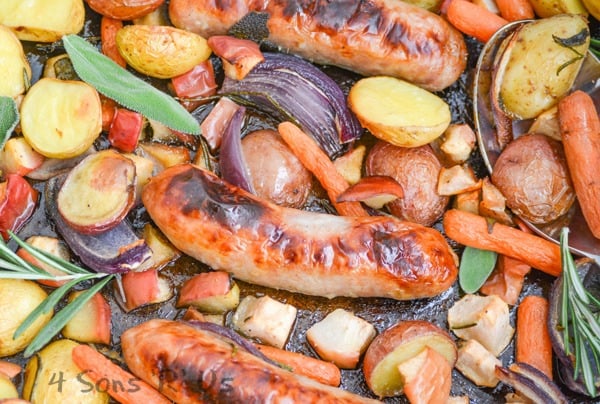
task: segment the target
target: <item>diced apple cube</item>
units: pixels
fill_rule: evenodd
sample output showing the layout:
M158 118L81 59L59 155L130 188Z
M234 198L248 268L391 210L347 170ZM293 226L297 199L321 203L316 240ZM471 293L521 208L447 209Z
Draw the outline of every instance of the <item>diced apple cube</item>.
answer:
M136 206L141 202L141 194L144 187L150 180L154 173L154 163L151 159L140 156L133 154L125 154L126 157L133 161L136 169L136 177L135 190Z
M460 210L470 212L474 214L479 215L479 206L480 202L481 190L477 189L479 190L475 190L462 193L456 195L454 202L454 207Z
M136 270L136 272L141 272L152 269L159 270L171 262L179 258L181 254L160 231L158 228L151 224L146 224L143 230L142 237L152 251L151 257L142 263Z
M366 148L364 145L360 145L347 153L334 160L334 165L343 178L350 184L356 184L361 178L361 174L363 162L366 152Z
M495 387L499 381L495 375L495 366L502 366L502 362L477 341L472 339L467 341L459 347L458 354L458 358L455 367L466 377L478 386Z
M63 336L77 341L87 343L110 344L111 338L111 310L109 305L105 298L100 293L96 293L67 323L64 327L62 331ZM69 296L70 303L84 291L74 291Z
M11 379L15 377L21 373L22 369L20 365L4 360L0 360L0 375L3 375Z
M375 328L370 323L348 311L341 309L336 309L322 320L310 327L307 331L306 336L309 343L315 350L322 359L333 362L341 368L352 369L356 367L362 354L376 335Z
M458 337L465 340L473 339L479 342L495 356L497 356L504 350L511 340L514 333L514 328L510 325L509 310L508 304L499 297L495 295L483 296L467 294L453 305L448 312L448 322L449 326Z
M512 220L506 209L506 199L498 189L491 182L488 177L483 179L481 191L481 200L479 206L479 211L482 216L488 217L496 220L503 224L512 225Z
M444 356L431 347L427 347L418 354L398 365L398 370L401 377L404 381L404 393L409 400L411 404L445 404L450 395L452 380L452 367L448 362Z
M127 312L145 305L159 303L169 300L173 295L172 287L166 279L160 276L158 270L153 269L142 272L128 272L122 276L122 285L126 301L121 304Z
M189 163L191 160L189 149L183 146L172 146L164 144L149 142L140 142L139 147L142 156L146 157L154 161L158 170L167 168L178 164Z
M461 165L456 165L449 168L442 168L439 175L437 187L437 193L440 195L450 196L478 189L482 187L482 181L476 177L472 168L466 164Z
M462 164L468 159L475 146L476 140L476 136L472 128L466 124L451 124L445 131L440 148L445 154L447 158L455 164Z
M67 261L70 261L70 255L66 246L57 237L41 236L31 236L26 241L27 244L54 255ZM27 252L24 248L18 248L17 254L26 261L38 267L55 276L62 276L66 275L64 272L40 261ZM38 280L39 283L51 287L57 287L69 282L66 280Z
M11 174L16 174L24 176L39 167L44 161L45 157L33 149L24 137L15 137L8 140L2 150L0 150L0 170L4 175Z
M259 298L252 296L246 296L240 303L235 312L232 320L234 328L249 337L256 338L262 342L279 348L283 348L289 336L296 318L297 310L294 306L282 303L268 296L264 296Z
M239 286L233 281L228 273L223 271L212 271L198 274L187 280L182 286L177 304L177 307L193 306L204 312L213 313L224 313L237 307L239 303Z

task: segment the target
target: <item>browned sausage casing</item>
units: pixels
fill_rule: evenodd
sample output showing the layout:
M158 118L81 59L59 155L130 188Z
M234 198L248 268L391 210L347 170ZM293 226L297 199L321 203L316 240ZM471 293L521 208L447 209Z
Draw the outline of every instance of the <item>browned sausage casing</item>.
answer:
M387 75L401 78L433 91L442 90L455 82L465 68L467 52L463 36L440 16L418 7L396 0L351 0L329 1L287 0L171 0L169 8L170 18L175 26L197 33L205 37L225 34L230 27L251 11L269 13L268 27L270 34L268 40L284 50L292 52L317 63L336 65L366 75Z
M239 279L259 285L317 296L386 297L397 299L413 299L433 296L447 290L457 277L456 256L442 235L434 229L388 217L346 217L310 212L279 206L254 196L221 180L213 174L191 165L179 165L168 169L152 179L144 189L142 197L145 206L152 219L174 245L182 251L217 270L225 270Z
M255 356L224 341L214 334L194 328L189 325L174 321L155 319L129 329L122 334L121 340L124 359L131 372L160 391L164 395L177 403L351 403L376 403L377 401L364 398L334 387L324 385L302 376L267 363Z

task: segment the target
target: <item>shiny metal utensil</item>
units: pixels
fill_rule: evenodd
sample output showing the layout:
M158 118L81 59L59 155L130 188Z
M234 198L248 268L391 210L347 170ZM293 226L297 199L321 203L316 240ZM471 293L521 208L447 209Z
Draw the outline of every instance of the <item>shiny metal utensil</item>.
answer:
M504 40L510 36L517 28L533 20L524 20L508 24L494 34L481 51L475 71L473 87L473 111L480 152L490 174L501 150L497 140L494 120L492 112L490 90L492 83L492 75L495 57ZM525 222L535 233L551 241L558 243L560 229L567 225L570 229L569 242L571 251L576 254L590 257L600 263L600 239L595 238L590 231L576 202L567 215L558 222L541 226ZM588 92L593 98L597 108L600 108L600 62L589 50L572 88ZM513 120L512 124L514 139L526 133L533 120Z

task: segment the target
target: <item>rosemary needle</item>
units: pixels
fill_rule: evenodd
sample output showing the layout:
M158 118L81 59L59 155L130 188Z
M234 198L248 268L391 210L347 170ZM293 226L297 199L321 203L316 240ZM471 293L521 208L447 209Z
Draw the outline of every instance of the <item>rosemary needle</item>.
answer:
M20 335L41 316L54 309L59 302L69 291L82 282L99 278L103 278L77 297L63 308L41 329L28 346L24 352L24 356L28 357L41 348L60 332L70 319L92 298L94 294L100 291L115 275L104 273L93 272L80 267L28 244L9 231L11 238L22 248L39 261L51 266L65 274L63 275L54 275L24 260L9 248L5 242L0 238L0 279L49 280L68 280L70 281L56 289L32 311L16 330L12 337L16 338Z

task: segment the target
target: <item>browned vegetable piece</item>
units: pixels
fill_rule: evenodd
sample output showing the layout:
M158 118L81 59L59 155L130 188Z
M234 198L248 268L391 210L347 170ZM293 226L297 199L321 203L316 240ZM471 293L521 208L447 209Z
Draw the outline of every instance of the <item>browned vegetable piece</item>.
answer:
M290 207L301 208L306 202L312 186L312 175L302 164L275 130L259 130L246 135L242 141L242 149L254 189L257 195L270 200L279 205Z
M68 175L57 196L57 204L59 212L65 221L78 231L89 234L95 234L109 229L119 224L129 211L135 200L135 186L136 176L135 165L131 160L112 150L106 150L91 155L83 160Z
M392 145L386 142L380 141L370 150L365 163L367 175L381 175L393 177L402 187L404 194L403 198L398 199L386 205L392 214L402 219L428 226L434 223L443 213L450 199L446 196L442 196L437 193L438 176L442 168L441 164L431 147L427 145L415 148L405 148Z
M538 134L527 134L510 143L500 155L495 165L491 178L492 182L506 198L506 205L516 214L533 223L539 224L551 222L565 214L572 205L575 199L575 194L568 170L562 145L558 142L544 135Z
M86 0L87 4L95 11L105 16L116 19L123 20L130 20L138 18L150 13L164 3L164 0Z

